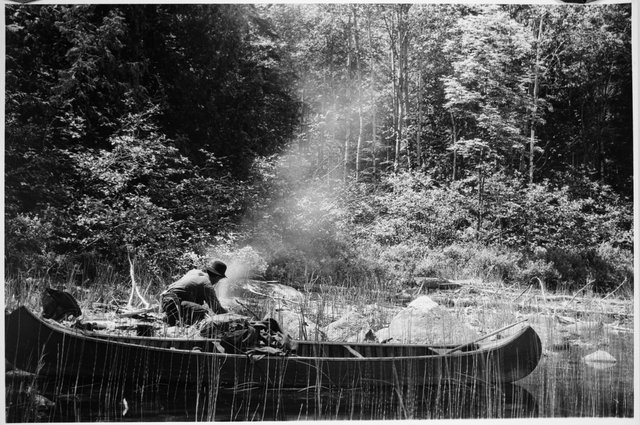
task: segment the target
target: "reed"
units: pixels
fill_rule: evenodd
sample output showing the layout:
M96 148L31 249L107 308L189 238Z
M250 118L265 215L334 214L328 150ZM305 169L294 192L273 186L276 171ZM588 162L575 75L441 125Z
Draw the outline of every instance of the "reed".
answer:
M218 383L218 367L207 368L200 388L160 388L154 384L155 377L147 376L133 391L120 387L122 365L100 364L95 367L113 371L106 385L98 387L81 385L79 375L70 383L60 377L41 389L57 403L49 418L59 420L63 413L62 405L75 405L63 411L70 415L86 415L85 404L102 406L97 410L90 410L92 417L110 421L123 419L124 399L128 408L125 416L154 419L147 406L163 406L163 411L176 417L203 420L361 419L562 417L567 416L629 416L633 414L633 342L633 334L619 331L629 327L634 305L621 290L605 298L587 288L567 293L542 293L541 287L507 287L498 281L492 284L474 281L454 292L433 292L428 295L440 301L457 320L470 324L481 333L487 333L526 316L542 337L545 352L542 363L531 376L509 387L489 385L490 377L470 384L443 378L441 384L433 387L422 387L416 382L403 385L374 382L353 382L350 388L328 388L320 375L315 376L303 390L286 388L277 380L264 387L242 386L223 388ZM341 286L310 276L303 286L304 299L300 304L284 306L281 302L259 305L257 311L261 315L282 307L293 308L307 321L317 325L309 339L322 339L320 329L339 318L349 307L365 314L374 330L384 327L402 307L378 280L362 284L350 280ZM130 278L106 272L88 286L80 287L65 283L84 309L90 309L94 302L124 304L130 291ZM26 305L37 311L40 307L39 295L44 287L52 284L47 277L7 276L5 283L6 308ZM588 369L579 359L595 349L604 349L618 358L618 365L606 370ZM139 270L136 276L146 297L154 297L163 287L156 278ZM575 330L583 345L569 346L561 351L552 351L554 344L572 337L572 327L559 321L563 317L567 317L582 325ZM21 422L34 421L33 408L27 404L17 419Z

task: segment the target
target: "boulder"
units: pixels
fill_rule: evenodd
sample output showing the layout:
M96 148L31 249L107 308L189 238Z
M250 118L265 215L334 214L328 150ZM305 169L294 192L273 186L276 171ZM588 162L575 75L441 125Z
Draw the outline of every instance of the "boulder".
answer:
M267 316L276 320L284 332L294 339L309 340L326 340L326 334L314 323L310 322L307 318L296 312L288 309L282 308L284 309L276 309L270 312Z
M369 322L366 317L353 310L349 310L338 320L328 325L325 329L327 340L332 341L361 342L365 340L365 337L370 330Z
M293 306L301 303L304 299L304 295L296 289L289 286L278 283L247 279L224 279L216 286L216 292L222 306L230 312L245 314L252 313L262 316L263 313L288 306Z
M476 331L439 305L428 296L421 296L413 301L404 309L397 314L391 321L388 328L381 329L375 334L380 341L390 340L394 342L428 344L460 343L477 338L479 336Z
M586 362L590 362L609 363L613 363L617 362L617 359L607 352L602 350L599 350L582 358Z
M583 358L586 364L596 369L607 369L612 367L617 361L617 359L607 352L600 350L595 352L584 357Z

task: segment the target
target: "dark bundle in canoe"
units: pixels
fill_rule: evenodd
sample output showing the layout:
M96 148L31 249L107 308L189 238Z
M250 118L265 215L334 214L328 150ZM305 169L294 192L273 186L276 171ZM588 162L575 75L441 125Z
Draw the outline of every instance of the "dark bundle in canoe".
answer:
M58 321L72 317L78 317L82 315L81 309L74 297L67 292L51 288L46 288L42 295L41 299L43 308L43 317L47 319L51 319Z

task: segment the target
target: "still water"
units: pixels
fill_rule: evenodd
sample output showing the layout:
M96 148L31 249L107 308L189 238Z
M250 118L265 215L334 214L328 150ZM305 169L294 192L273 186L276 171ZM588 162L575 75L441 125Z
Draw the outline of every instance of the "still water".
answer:
M532 393L537 398L540 417L634 417L634 367L633 334L610 335L609 334L599 343L573 347L565 351L546 351L537 369L529 376L517 383ZM582 359L597 350L602 350L611 354L617 361L613 363L588 363Z
M146 422L212 420L221 421L347 419L406 419L576 417L634 417L634 381L633 334L609 335L601 343L573 346L557 351L545 349L541 362L531 375L514 384L503 386L468 385L446 382L439 386L416 389L399 389L377 386L338 390L310 388L299 390L286 389L267 391L258 388L220 389L214 395L205 390L198 392L167 392L163 395L152 395L136 393L105 396L90 388L62 389L41 385L40 392L56 404L37 408L17 400L8 404L7 422L47 422L142 421ZM599 349L605 350L616 358L616 363L589 364L583 361L583 357Z

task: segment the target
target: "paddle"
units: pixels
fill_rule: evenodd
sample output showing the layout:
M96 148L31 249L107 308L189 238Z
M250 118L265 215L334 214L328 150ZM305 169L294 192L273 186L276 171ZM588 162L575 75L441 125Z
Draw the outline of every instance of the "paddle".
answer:
M452 353L466 346L471 345L502 332L513 327L522 323L528 321L528 319L524 319L520 321L504 327L488 334L481 337L471 342L460 345L444 353L443 355L447 355Z

